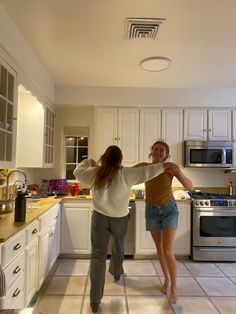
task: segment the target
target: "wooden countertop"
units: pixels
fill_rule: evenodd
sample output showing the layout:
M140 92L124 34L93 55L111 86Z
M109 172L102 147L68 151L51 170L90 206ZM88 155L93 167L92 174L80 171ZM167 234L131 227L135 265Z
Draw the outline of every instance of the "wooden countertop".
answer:
M49 209L62 201L62 199L51 197L47 197L49 198L42 198L35 202L34 203L35 207L37 203L37 208L33 209L27 209L26 212L26 218L25 222L19 222L15 223L14 220L14 212L8 214L0 215L0 242L4 242L6 241L13 236L18 232L23 229L44 213Z

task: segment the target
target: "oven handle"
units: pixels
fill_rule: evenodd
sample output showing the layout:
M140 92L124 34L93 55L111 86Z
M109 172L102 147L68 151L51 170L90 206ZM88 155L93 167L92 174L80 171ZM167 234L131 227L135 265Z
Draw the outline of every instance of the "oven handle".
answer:
M227 247L226 249L226 247L222 248L216 247L212 248L214 247L210 247L202 248L204 247L199 248L198 246L198 250L201 251L209 251L207 252L211 251L215 252L217 251L221 252L225 252L227 248L227 252L236 252L236 248Z
M232 216L235 216L236 214L236 208L234 209L227 210L217 209L201 208L194 208L195 211L199 212L203 212L203 213L207 212L216 213L220 213L225 214L223 213L230 214L235 214Z

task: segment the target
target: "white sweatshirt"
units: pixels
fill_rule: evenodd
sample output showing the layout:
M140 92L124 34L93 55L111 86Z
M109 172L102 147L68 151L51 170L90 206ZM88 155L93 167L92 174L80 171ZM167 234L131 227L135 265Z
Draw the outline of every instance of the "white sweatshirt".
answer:
M103 187L98 189L92 189L94 208L96 211L106 216L113 217L122 217L128 215L128 208L130 193L131 189L133 185L145 182L149 180L163 172L164 168L162 164L151 164L146 166L136 168L128 167L122 167L115 176L110 183L108 188ZM96 172L97 167L91 167L91 160L85 159L77 166L73 173L78 181L85 183L91 186L94 180Z

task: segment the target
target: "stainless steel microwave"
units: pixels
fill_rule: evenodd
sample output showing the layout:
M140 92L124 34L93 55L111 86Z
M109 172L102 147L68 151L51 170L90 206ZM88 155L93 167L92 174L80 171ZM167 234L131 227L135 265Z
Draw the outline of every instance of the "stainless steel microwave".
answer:
M233 163L233 142L227 141L196 141L188 140L184 142L184 167L207 167L228 168L232 167Z

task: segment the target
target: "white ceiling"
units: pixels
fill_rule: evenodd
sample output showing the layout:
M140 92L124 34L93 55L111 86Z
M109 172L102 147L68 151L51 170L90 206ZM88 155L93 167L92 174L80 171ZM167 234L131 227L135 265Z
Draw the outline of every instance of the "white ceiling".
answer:
M236 88L236 0L230 0L0 0L0 4L4 7L26 40L39 57L57 85L101 86L124 87L187 88L194 87L231 87ZM124 26L126 17L147 18L162 18L166 19L161 25L156 39L140 39L130 40L124 39ZM142 59L155 56L169 57L173 63L167 70L160 72L147 72L141 69L139 63Z

